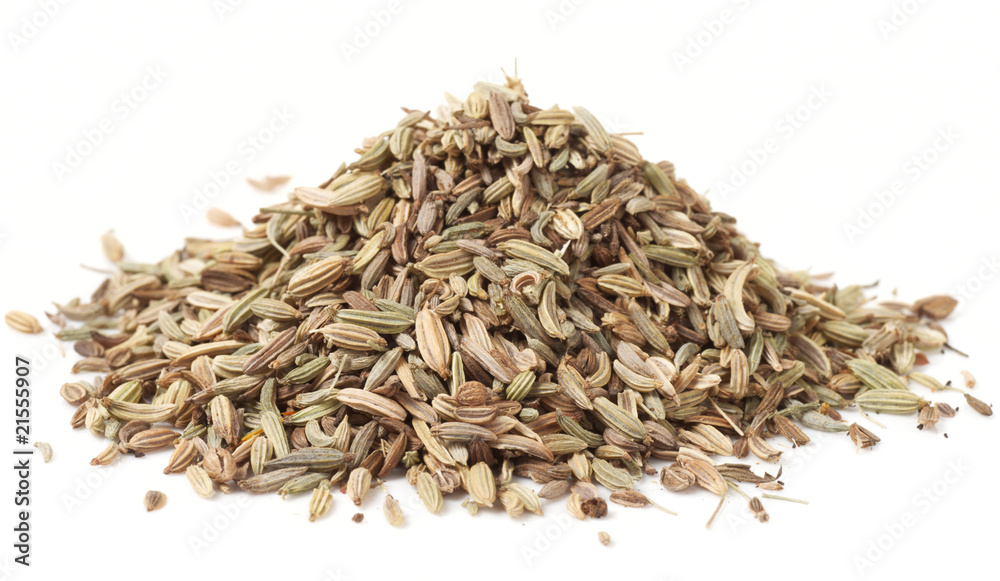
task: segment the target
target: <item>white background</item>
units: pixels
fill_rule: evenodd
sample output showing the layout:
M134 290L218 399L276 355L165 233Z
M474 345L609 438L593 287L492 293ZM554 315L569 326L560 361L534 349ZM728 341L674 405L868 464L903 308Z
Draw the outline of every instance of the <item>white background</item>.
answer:
M932 356L931 374L958 383L963 367L977 374L979 398L996 401L997 244L996 164L1000 131L996 3L891 1L533 2L255 2L218 2L69 2L45 16L45 2L8 1L0 9L0 72L1 308L41 314L55 302L88 295L103 277L79 266L107 267L97 237L113 227L133 260L157 261L189 236L228 237L236 233L207 225L202 205L187 220L183 211L228 163L237 162L238 172L211 202L243 220L285 195L254 192L245 178L290 173L294 185L316 185L353 154L361 139L395 125L403 107L434 109L447 91L463 99L477 80L499 81L516 66L535 105L587 106L612 131L644 133L633 138L648 160L667 159L785 267L835 273L844 284L881 282L879 297L911 300L934 293L965 293L947 324L952 342L972 357ZM716 500L704 491L672 495L651 478L638 488L681 515L615 507L604 521L569 522L562 501L547 503L544 515L510 520L501 510L469 517L455 499L439 517L414 509L402 530L389 527L380 513L382 494L375 490L363 508L364 524L351 523L355 508L340 494L326 519L308 524L305 498L231 496L197 499L182 476L162 476L166 453L94 470L87 463L103 446L96 437L67 427L72 408L57 395L76 356L59 357L51 335L19 336L4 327L0 355L28 354L34 360L33 438L53 443L56 459L33 469L31 569L12 564L12 532L0 535L0 579L94 578L109 574L148 579L253 573L254 578L373 579L408 573L417 579L578 573L627 579L770 578L896 578L993 571L997 509L996 419L976 416L957 393L931 396L961 407L958 417L920 433L913 417L883 418L882 444L858 455L845 435L824 438L785 456L785 494L810 500L809 506L769 501L767 525L748 519L742 499L732 495L711 530L703 528ZM277 109L295 117L251 158L244 142L271 124ZM5 469L0 487L4 531L13 525L13 473ZM163 511L145 514L141 497L152 487L170 497ZM10 394L0 400L1 433L13 432ZM404 504L415 497L406 483L394 478L387 486ZM77 145L101 126L106 129L95 147ZM13 388L13 365L4 363L5 383ZM611 534L612 547L599 545L597 531ZM766 160L754 151L771 139Z

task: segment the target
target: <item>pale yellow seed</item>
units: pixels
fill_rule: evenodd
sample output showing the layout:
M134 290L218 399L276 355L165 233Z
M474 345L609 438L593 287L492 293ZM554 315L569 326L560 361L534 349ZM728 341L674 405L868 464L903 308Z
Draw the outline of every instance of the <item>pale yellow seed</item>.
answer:
M439 513L443 507L443 497L441 489L431 476L425 472L421 472L417 477L417 487L418 495L428 510L435 514Z
M5 316L5 321L9 327L19 332L27 334L34 334L41 333L43 330L38 320L33 316L27 313L20 311L10 311Z
M216 226L227 228L238 227L242 224L229 213L217 207L212 207L206 212L206 217L210 223Z
M33 445L39 450L42 455L44 463L50 462L53 456L53 449L51 445L45 442L35 442Z
M205 498L210 498L214 493L214 488L212 480L206 471L199 466L191 465L186 470L186 476L196 494Z
M100 239L103 251L108 260L114 263L120 262L124 256L124 248L122 244L115 236L111 230L102 235Z
M391 494L387 494L384 501L383 511L387 520L391 525L396 527L401 526L404 522L404 514L399 503Z

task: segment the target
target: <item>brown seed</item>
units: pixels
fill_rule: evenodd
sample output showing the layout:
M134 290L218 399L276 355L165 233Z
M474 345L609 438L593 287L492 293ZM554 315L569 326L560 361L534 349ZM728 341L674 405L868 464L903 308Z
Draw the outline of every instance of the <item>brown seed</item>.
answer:
M175 431L164 428L152 428L137 433L130 438L127 445L129 449L139 452L148 452L162 448L170 444L176 440L178 435Z
M849 436L859 449L871 447L879 442L880 438L870 431L854 422L849 428L848 433Z
M82 384L78 382L76 383L65 383L60 389L60 395L69 403L73 405L80 405L90 398L91 392Z
M965 398L968 404L976 411L982 415L987 416L992 416L992 406L968 394L965 394Z
M607 515L607 503L603 500L599 498L594 498L581 501L581 510L587 517L594 518L601 518Z
M150 490L144 495L144 502L147 512L158 510L164 506L166 502L166 495L160 491Z
M494 90L490 93L488 104L490 118L494 128L502 138L509 140L514 137L516 128L510 105L504 97L499 92Z
M196 445L192 440L184 439L179 439L176 444L175 449L168 460L167 465L163 470L163 474L177 473L185 471L190 464L195 461L198 451Z
M935 295L916 301L912 307L914 311L928 318L935 320L939 320L948 316L954 309L957 305L958 301L952 297L943 295Z
M199 466L192 465L187 467L186 472L186 476L194 491L200 496L207 498L211 497L214 493L214 486L212 481L207 472Z
M749 508L760 522L766 522L769 520L769 516L758 497L753 497L749 503Z

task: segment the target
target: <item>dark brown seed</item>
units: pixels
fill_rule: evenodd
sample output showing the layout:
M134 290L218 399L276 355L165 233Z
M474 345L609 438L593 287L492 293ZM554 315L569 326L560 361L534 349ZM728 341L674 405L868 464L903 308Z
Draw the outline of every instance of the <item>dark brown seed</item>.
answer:
M581 503L581 507L584 513L587 516L591 518L601 518L607 515L607 503L603 500L599 498L585 500Z

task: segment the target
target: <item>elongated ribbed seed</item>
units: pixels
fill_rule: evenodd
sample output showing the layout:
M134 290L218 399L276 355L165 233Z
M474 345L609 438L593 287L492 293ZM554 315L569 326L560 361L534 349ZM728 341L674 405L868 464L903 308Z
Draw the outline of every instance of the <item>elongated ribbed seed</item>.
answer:
M858 359L847 361L847 365L853 374L861 380L866 385L874 390L907 390L906 385L897 375L881 365L869 361Z
M881 389L879 390L871 390L857 396L854 401L863 410L881 413L904 414L913 413L926 403L921 397L914 393L906 390L892 389Z
M309 505L309 521L312 522L326 514L332 506L332 496L328 481L325 481L325 486L322 482L318 487L313 490Z
M348 496L356 506L360 506L366 497L371 487L372 477L371 473L366 467L360 467L352 470L348 479L346 490Z
M595 413L605 424L632 439L638 441L646 438L646 431L640 420L634 415L609 401L606 398L600 397L593 400L593 408Z
M186 468L186 476L188 481L191 485L196 494L205 498L211 497L214 493L214 484L206 471L199 466L193 465Z
M263 411L260 415L260 425L269 443L273 448L273 453L274 457L279 459L285 457L289 452L289 443L281 418L276 413L269 411ZM260 471L255 469L255 473Z
M439 513L443 507L443 498L442 493L439 487L432 477L427 472L422 472L418 475L416 484L419 497L429 511L435 514Z
M11 311L5 314L5 321L9 327L22 333L31 334L41 333L43 330L38 320L33 316L27 313L20 311Z
M331 471L338 468L352 457L336 449L307 447L294 450L283 456L269 461L264 464L267 469L296 467L303 467L315 471Z
M304 466L299 467L291 467L278 469L262 474L261 474L236 482L241 488L255 494L264 494L278 491L285 483L306 473L309 468Z

